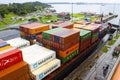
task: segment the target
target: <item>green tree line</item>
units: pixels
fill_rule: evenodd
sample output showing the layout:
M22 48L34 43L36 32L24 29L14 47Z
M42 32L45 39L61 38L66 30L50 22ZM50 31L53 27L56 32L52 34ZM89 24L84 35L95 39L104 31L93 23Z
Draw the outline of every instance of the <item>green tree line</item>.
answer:
M25 14L29 13L39 10L45 10L43 9L48 8L52 6L44 3L38 2L27 2L25 3L19 3L5 4L0 4L0 14L3 18L4 16L4 15L9 13L12 12L16 14L21 16L22 15L27 15Z

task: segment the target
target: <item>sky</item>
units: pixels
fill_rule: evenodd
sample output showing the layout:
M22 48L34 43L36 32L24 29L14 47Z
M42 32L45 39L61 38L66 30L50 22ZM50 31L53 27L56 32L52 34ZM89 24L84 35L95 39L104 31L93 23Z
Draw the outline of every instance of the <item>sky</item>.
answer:
M120 3L120 0L0 0L0 5L2 3L6 4L11 3L19 3L28 2L32 2L37 1L46 3L47 2L79 2L92 3Z

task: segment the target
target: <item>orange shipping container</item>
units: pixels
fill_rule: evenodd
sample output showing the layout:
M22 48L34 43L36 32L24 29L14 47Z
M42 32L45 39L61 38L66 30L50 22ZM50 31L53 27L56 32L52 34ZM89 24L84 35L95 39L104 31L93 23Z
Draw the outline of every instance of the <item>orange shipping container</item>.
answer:
M60 57L64 58L73 53L74 51L79 49L79 43L76 44L72 46L66 50L62 51L60 49L58 53Z
M25 74L29 74L29 70L28 65L26 62L22 61L18 63L5 69L1 71L0 72L0 80L23 80L23 79L18 79L21 77ZM28 77L24 79L24 80L30 80L30 76L26 76Z
M36 34L50 29L49 26L49 25L42 24L38 23L33 23L29 24L23 25L20 26L20 30L26 33L31 34Z

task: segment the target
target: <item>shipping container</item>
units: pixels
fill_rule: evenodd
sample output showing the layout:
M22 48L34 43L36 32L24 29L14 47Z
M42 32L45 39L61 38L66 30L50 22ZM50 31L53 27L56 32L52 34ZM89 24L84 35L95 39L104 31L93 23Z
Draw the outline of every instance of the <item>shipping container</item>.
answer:
M75 51L71 53L71 54L64 58L60 57L61 63L65 63L72 59L73 58L77 55L78 55L79 51L79 49Z
M20 25L20 30L26 33L33 34L37 34L37 33L45 31L50 29L49 26L49 25L42 24L38 23L32 23L30 24Z
M100 24L90 24L85 26L85 25L74 24L74 27L82 29L88 30L92 31L92 34L98 32L99 30Z
M0 40L0 47L3 47L9 45L8 43L1 39Z
M44 39L51 40L58 43L62 44L66 44L70 42L71 41L73 40L71 39L77 39L78 38L79 39L78 35L79 37L79 31L73 30L62 28L56 28L48 31L43 32L42 36Z
M90 22L82 21L78 21L76 22L73 23L76 24L86 25L90 24Z
M99 29L101 25L99 24L88 24L90 25L80 27L78 26L76 27L81 29L90 30L92 34L92 36L91 34L92 38L91 43L93 43L99 39L98 37L99 35L98 36Z
M52 25L52 28L58 28L60 27L65 28L69 28L67 29L73 28L73 24L72 24L69 22L63 22L65 23L61 23Z
M73 39L77 39L78 41L79 37L79 31L67 29L64 29L66 30L59 32L61 33L56 33L52 35L56 35L54 37L54 42L56 42L62 44L67 44L71 42L72 42Z
M30 43L30 45L31 45L35 44L35 40L29 39Z
M73 28L77 28L86 27L86 25L80 24L75 24L74 23Z
M0 46L0 51L6 50L10 48L12 48L12 46L8 45L7 46L1 47Z
M79 42L79 38L76 38L74 41L72 40L67 43L62 44L48 40L44 39L43 40L41 36L40 36L36 38L38 39L37 40L38 42L43 44L44 45L48 45L57 49L61 50L65 50L69 48L73 45L77 44Z
M3 43L0 43L0 48L3 47L10 45L6 42Z
M59 59L53 59L53 60L44 65L40 67L36 70L32 72L34 76L35 80L41 80L42 79L54 71L61 66L61 63Z
M42 34L38 34L40 35L37 35L36 40L37 42L42 43L43 37L42 39Z
M30 42L29 41L19 37L6 41L8 43L12 46L18 48L23 48L29 46L30 46Z
M26 35L26 33L22 31L20 31L20 33L21 37L25 37Z
M23 53L22 52L23 56L23 59L29 64L31 71L32 71L38 68L43 65L52 60L56 57L56 55L55 51L53 51L44 47L40 46L36 44L33 45L22 49L21 49Z
M16 48L12 49L14 50L10 50L6 52L7 51L0 52L0 70L4 69L19 62L23 60L22 53L22 51Z
M86 39L86 38L91 37L91 31L82 29L72 28L72 30L76 30L80 31L80 40L81 42Z
M101 27L99 31L98 37L101 39L101 37L102 39L105 34L106 34L105 29L104 27Z
M79 43L76 44L65 50L64 51L60 50L58 52L59 56L63 58L64 58L71 54L75 51L79 49Z
M28 64L26 62L22 61L9 67L1 71L0 72L0 80L32 80L30 78ZM27 76L22 79L19 78L23 77L23 75Z
M63 28L54 28L56 29L48 30L43 32L42 35L43 38L48 40L52 40L51 34L52 35L54 33L65 29Z
M4 41L4 40L0 39L0 44L5 42Z
M80 31L80 35L79 33L80 39L80 52L84 50L89 46L90 46L91 40L91 31L82 29L74 28L72 28L72 30L76 30Z

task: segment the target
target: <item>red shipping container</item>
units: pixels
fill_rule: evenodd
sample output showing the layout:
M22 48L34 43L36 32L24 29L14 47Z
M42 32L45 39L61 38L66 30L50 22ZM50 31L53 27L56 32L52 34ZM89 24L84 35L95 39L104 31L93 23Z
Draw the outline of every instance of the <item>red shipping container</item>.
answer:
M4 53L5 52L2 53L1 51L0 56L0 70L4 69L19 62L23 60L22 53L22 51L16 48L14 49L9 51Z

